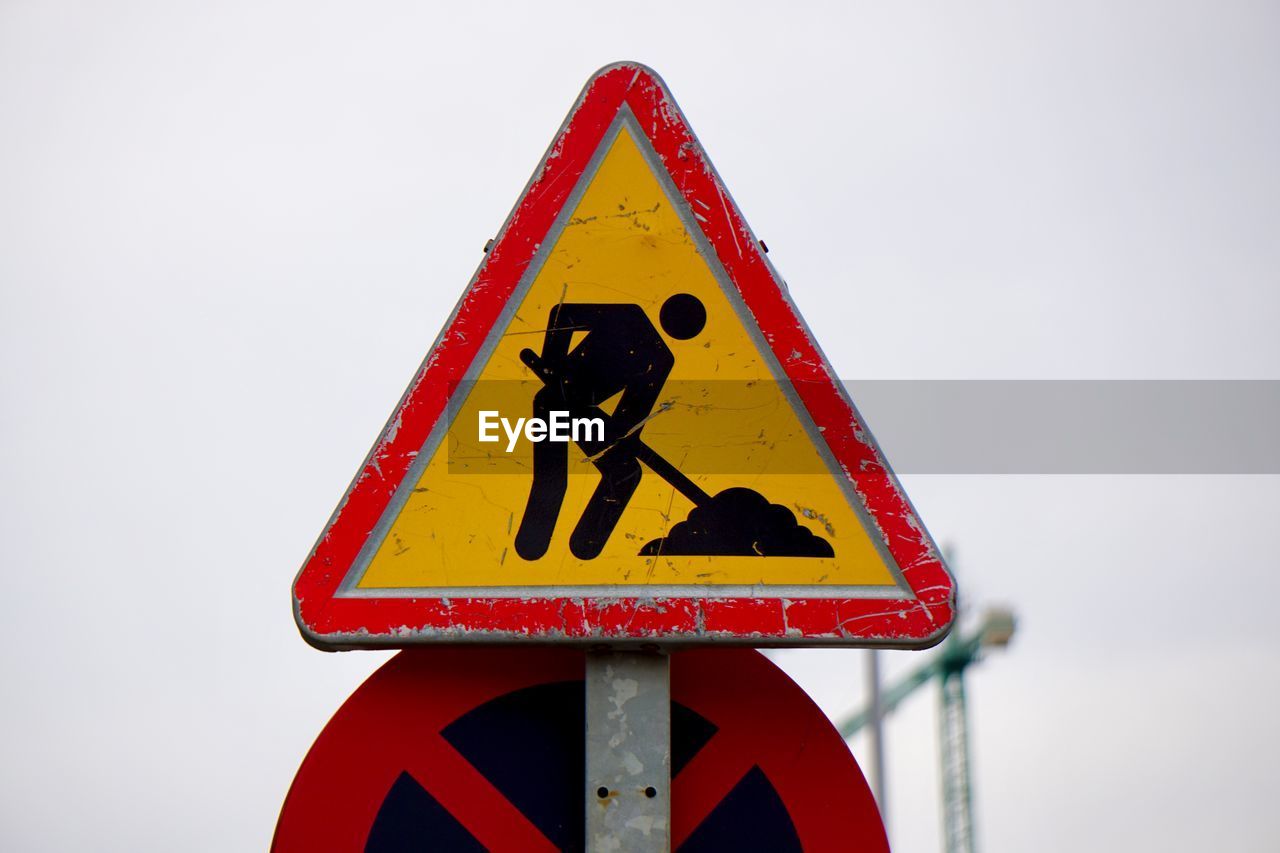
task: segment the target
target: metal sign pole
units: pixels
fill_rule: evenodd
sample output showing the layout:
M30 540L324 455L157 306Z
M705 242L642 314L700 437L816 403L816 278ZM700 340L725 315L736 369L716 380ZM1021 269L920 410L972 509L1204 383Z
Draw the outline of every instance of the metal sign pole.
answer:
M660 653L590 651L586 657L586 850L622 853L667 853L670 849L670 795L671 749L669 657Z
M883 710L878 650L870 648L866 654L867 665L866 672L867 679L870 744L870 772L872 789L887 831L887 781L885 773L885 757L883 725Z

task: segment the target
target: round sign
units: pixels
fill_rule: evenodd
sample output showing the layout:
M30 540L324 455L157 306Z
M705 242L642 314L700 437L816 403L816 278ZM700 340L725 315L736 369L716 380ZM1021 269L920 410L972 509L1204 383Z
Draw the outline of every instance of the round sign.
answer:
M554 647L488 648L458 646L405 650L373 674L344 704L321 733L300 768L284 804L272 848L277 853L323 850L381 853L412 850L581 851L584 837L584 651ZM829 721L798 685L757 651L719 648L676 652L671 661L672 719L672 849L684 853L749 849L779 851L889 851L873 796L847 747Z

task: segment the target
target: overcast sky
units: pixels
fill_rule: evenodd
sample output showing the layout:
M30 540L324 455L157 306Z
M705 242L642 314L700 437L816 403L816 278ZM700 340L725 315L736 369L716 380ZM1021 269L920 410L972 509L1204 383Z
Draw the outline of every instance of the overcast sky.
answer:
M326 719L386 654L320 654L299 640L288 605L293 576L588 75L610 60L640 59L664 76L840 375L855 379L1280 378L1280 5L1228 2L566 4L286 3L0 3L0 552L7 592L0 600L0 845L9 850L233 851L265 849L293 772ZM1277 476L910 476L903 483L937 540L952 543L967 604L1008 603L1022 620L1012 648L973 672L970 684L978 830L984 851L1274 851L1280 648L1274 621L1280 574L1274 543L1280 484ZM889 725L892 837L903 853L938 850L936 696L916 696ZM833 716L861 704L861 653L791 650L776 657ZM885 662L892 675L928 654L899 652Z

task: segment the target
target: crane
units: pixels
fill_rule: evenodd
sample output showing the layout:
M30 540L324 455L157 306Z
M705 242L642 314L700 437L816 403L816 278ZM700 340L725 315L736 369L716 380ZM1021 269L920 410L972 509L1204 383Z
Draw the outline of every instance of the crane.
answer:
M985 649L1007 647L1013 635L1017 621L1012 612L1001 607L986 610L977 628L965 634L954 630L930 659L887 688L865 708L851 715L838 724L839 732L847 739L869 724L878 724L879 718L890 713L918 688L935 679L939 680L941 696L940 729L943 829L946 853L975 853L964 674L969 666L979 661ZM877 785L883 789L882 778Z

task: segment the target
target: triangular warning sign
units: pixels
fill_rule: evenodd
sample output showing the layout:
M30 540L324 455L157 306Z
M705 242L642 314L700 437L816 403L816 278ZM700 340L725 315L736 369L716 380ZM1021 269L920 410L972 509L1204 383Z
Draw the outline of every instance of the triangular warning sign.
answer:
M629 63L606 67L592 78L294 584L295 610L305 637L327 648L467 640L647 641L922 645L941 638L953 618L953 586L935 547L662 82L651 70Z

